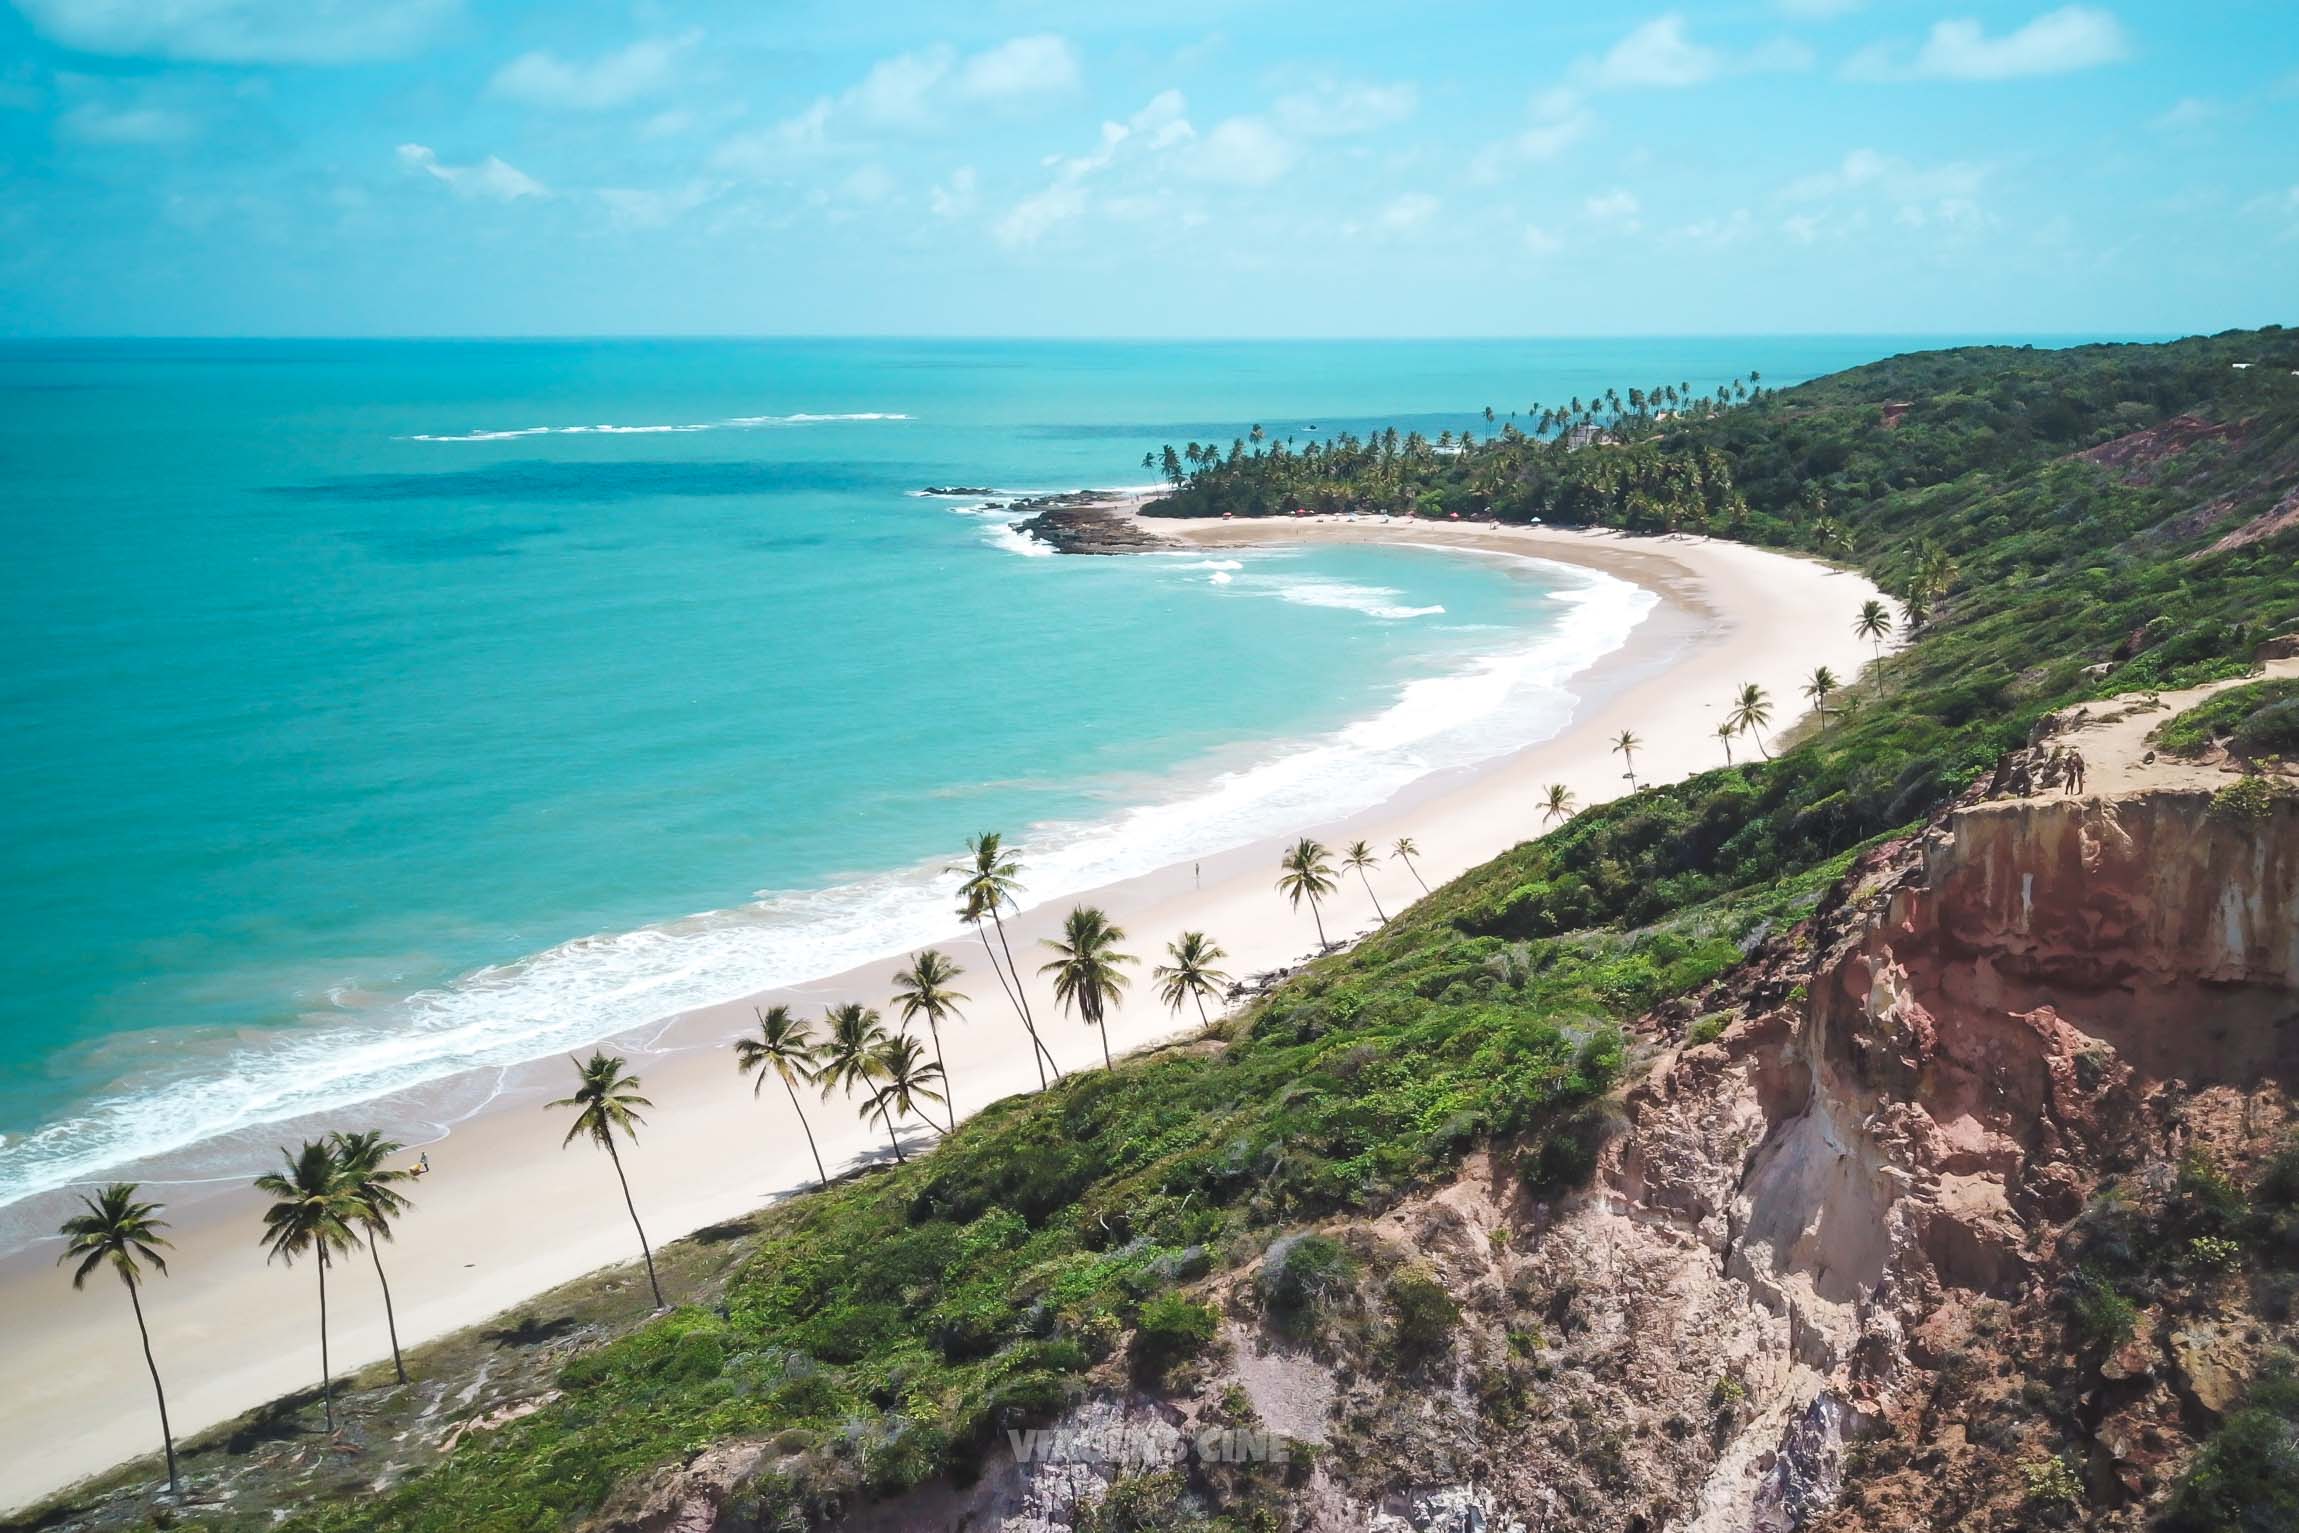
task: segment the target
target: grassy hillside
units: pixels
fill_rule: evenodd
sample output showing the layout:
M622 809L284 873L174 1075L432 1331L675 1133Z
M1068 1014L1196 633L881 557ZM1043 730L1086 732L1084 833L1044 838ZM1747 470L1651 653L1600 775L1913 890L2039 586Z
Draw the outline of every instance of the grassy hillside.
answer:
M774 1443L773 1470L751 1491L764 1526L799 1526L947 1473L964 1480L1007 1429L1045 1423L1082 1383L1191 1345L1190 1285L1327 1214L1375 1211L1488 1147L1537 1185L1562 1187L1585 1175L1592 1115L1631 1060L1618 1025L1734 966L1750 933L1811 905L1863 842L1922 819L2055 708L2089 695L2241 672L2262 638L2299 625L2299 533L2210 550L2227 532L2268 514L2299 475L2299 337L2272 330L2154 347L1982 348L1896 358L1701 417L1622 423L1624 441L1572 449L1527 437L1424 460L1378 493L1656 530L1664 522L1849 559L1895 589L1922 578L1930 615L1912 650L1834 699L1837 715L1781 756L1638 793L1503 855L1422 901L1357 950L1315 963L1201 1042L1160 1051L990 1108L931 1153L769 1211L742 1238L743 1256L694 1303L572 1356L542 1409L480 1433L375 1495L373 1460L307 1471L286 1527L305 1531L571 1527L656 1469L729 1437ZM1183 511L1370 502L1377 479L1246 454L1198 476L1175 497ZM274 1526L262 1495L183 1515L177 1526ZM1259 1526L1244 1492L1223 1526ZM1666 479L1666 505L1636 484Z

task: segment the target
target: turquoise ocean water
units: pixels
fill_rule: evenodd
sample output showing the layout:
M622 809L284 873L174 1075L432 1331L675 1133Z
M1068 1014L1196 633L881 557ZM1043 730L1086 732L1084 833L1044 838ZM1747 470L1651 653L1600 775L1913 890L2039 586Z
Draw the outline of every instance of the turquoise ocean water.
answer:
M1027 846L1032 892L1048 897L1376 802L1427 770L1476 760L1560 726L1572 703L1559 678L1623 637L1648 598L1617 584L1462 555L1382 548L1086 560L1035 556L996 516L915 493L930 483L1026 490L1141 483L1144 450L1266 429L1295 439L1376 425L1487 431L1480 412L1663 381L1706 387L1752 367L1782 384L1906 348L1889 337L1679 341L1178 345L956 342L92 343L0 345L1 838L10 960L0 995L0 1203L214 1135L488 1063L530 1058L697 1004L829 971L924 938L948 923L935 868L976 828L1001 827Z

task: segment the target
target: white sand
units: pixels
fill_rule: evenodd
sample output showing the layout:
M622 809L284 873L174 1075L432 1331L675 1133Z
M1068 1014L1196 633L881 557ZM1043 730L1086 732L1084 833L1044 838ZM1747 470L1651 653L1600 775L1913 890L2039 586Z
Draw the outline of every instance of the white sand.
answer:
M1714 728L1741 682L1764 686L1783 725L1801 711L1800 682L1821 663L1849 681L1871 656L1851 632L1855 611L1877 591L1858 575L1736 544L1686 537L1647 540L1533 529L1320 520L1156 524L1208 546L1287 540L1444 544L1533 555L1605 570L1664 597L1627 645L1571 682L1583 705L1562 735L1477 770L1426 782L1367 814L1232 850L1093 892L1145 960L1131 1000L1111 1021L1111 1044L1122 1052L1195 1025L1158 1007L1145 970L1182 929L1210 931L1239 976L1296 962L1314 946L1309 911L1292 912L1272 888L1279 846L1301 832L1334 844L1362 836L1382 848L1410 834L1431 887L1539 832L1543 786L1563 782L1586 807L1626 790L1608 740L1629 727L1645 742L1636 759L1639 782L1667 781L1721 764ZM496 1100L429 1147L433 1174L415 1188L418 1208L387 1252L406 1344L483 1320L553 1285L638 1254L605 1157L588 1148L558 1149L562 1125L539 1110L571 1071L556 1057L509 1073ZM0 1505L18 1505L157 1445L157 1421L124 1296L109 1279L74 1293L50 1243L0 1259L0 1376L12 1381L0 1404ZM171 1203L173 1276L150 1286L145 1303L178 1434L188 1434L316 1379L316 1303L309 1269L266 1269L255 1239L260 1199L241 1184L172 1186L146 1173L146 1193ZM641 1145L625 1157L638 1205L658 1243L736 1215L812 1182L806 1146L779 1090L754 1099L722 1045L751 1021L752 999L686 1015L620 1044L656 1105ZM965 965L970 1021L944 1032L960 1112L1037 1084L1027 1044L972 936L954 931L943 945ZM338 1369L387 1354L380 1306L364 1260L342 1267L330 1290ZM831 1168L886 1149L846 1101L807 1103ZM883 1005L896 957L773 995L811 1009L849 998ZM1040 985L1033 1004L1063 1069L1099 1068L1099 1039L1061 1014ZM1354 877L1329 901L1324 922L1335 936L1369 927L1373 910ZM1009 920L1015 952L1034 971L1038 944L1071 901ZM1392 913L1419 894L1404 867L1384 863L1373 884Z

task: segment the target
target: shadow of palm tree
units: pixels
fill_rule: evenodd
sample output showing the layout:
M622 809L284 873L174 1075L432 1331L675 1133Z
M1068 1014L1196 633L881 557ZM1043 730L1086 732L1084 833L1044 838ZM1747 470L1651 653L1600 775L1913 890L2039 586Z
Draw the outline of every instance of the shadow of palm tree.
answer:
M276 1399L261 1407L235 1426L222 1443L223 1450L230 1455L244 1455L265 1444L321 1434L300 1419L303 1412L321 1400L321 1390L315 1386Z
M480 1332L482 1339L492 1342L498 1350L520 1347L537 1346L562 1336L576 1329L579 1323L573 1315L561 1315L546 1321L534 1315L523 1315L510 1325Z

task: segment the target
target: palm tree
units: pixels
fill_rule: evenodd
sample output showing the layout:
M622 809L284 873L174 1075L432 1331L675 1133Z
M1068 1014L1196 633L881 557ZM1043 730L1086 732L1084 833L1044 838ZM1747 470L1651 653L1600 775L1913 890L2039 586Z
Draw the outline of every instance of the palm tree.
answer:
M1870 638L1875 648L1876 660L1875 684L1877 695L1881 697L1881 644L1892 631L1893 621L1888 609L1880 600L1870 599L1863 603L1854 625L1855 636Z
M1419 855L1419 849L1412 837L1400 837L1393 844L1391 855L1398 860L1403 861L1413 875L1425 894L1429 892L1428 887L1411 859Z
M1563 784L1550 784L1546 790L1543 805L1543 822L1548 823L1564 820L1570 817L1575 807L1575 794Z
M857 1086L867 1087L874 1077L876 1055L889 1036L878 1010L855 1003L845 1003L831 1008L827 1015L828 1035L817 1051L816 1079L826 1100L833 1091L843 1090L850 1096Z
M563 1140L562 1148L584 1136L609 1152L635 1229L638 1234L657 1309L666 1308L649 1246L619 1156L615 1140L618 1133L636 1143L636 1127L644 1121L637 1109L654 1105L639 1093L640 1079L625 1073L625 1059L596 1050L588 1061L577 1061L578 1088L570 1097L545 1104L551 1109L574 1107L578 1114Z
M1207 995L1218 995L1221 988L1231 983L1231 976L1214 966L1228 955L1202 932L1188 931L1167 946L1170 963L1154 967L1151 977L1158 982L1160 999L1177 1014L1185 999L1194 999L1203 1026L1211 1026L1204 1007Z
M876 1115L886 1126L898 1163L906 1160L896 1129L897 1122L914 1114L931 1125L931 1119L920 1106L920 1102L941 1102L945 1099L931 1087L945 1077L940 1064L925 1060L916 1040L905 1034L884 1038L870 1056L868 1079L875 1082L861 1111L865 1119Z
M1359 872L1361 880L1376 911L1377 919L1382 925L1386 925L1386 916L1380 905L1377 897L1371 889L1367 870L1377 862L1377 858L1366 841L1360 839L1350 843L1343 853L1342 866Z
M79 1259L71 1280L78 1291L99 1266L110 1264L128 1291L160 1413L170 1494L179 1491L178 1467L164 1393L139 1302L143 1263L164 1277L168 1272L161 1250L172 1244L158 1233L168 1224L156 1217L163 1205L138 1201L136 1183L117 1183L104 1186L94 1198L80 1195L85 1213L67 1218L58 1231L67 1243L58 1263Z
M738 1039L734 1046L738 1070L745 1075L755 1074L754 1099L770 1074L781 1081L802 1127L818 1172L818 1185L827 1188L827 1175L813 1134L795 1092L796 1083L814 1084L817 1049L810 1023L798 1017L787 1005L776 1005L758 1012L758 1033Z
M1326 861L1327 849L1313 838L1303 837L1281 857L1281 873L1276 885L1279 892L1287 896L1295 910L1305 897L1311 905L1321 951L1328 945L1323 934L1319 900L1335 891L1333 868Z
M255 1180L254 1188L275 1199L264 1215L266 1258L290 1265L300 1256L314 1254L317 1266L324 1415L328 1432L334 1432L325 1276L333 1256L359 1244L352 1227L364 1211L349 1187L332 1146L324 1140L307 1142L292 1156L282 1147L285 1172L266 1173Z
M913 955L909 968L897 971L893 977L896 990L893 999L905 1027L921 1015L926 1019L934 1045L936 1064L948 1092L948 1078L939 1037L939 1022L945 1018L960 1019L958 1004L971 998L949 987L964 971L947 956L930 947ZM951 1130L955 1130L954 1103L947 1096L943 1099Z
M1118 1000L1129 982L1119 968L1136 960L1116 948L1125 937L1123 930L1110 924L1105 914L1097 907L1077 906L1066 919L1061 937L1041 940L1056 956L1038 971L1053 977L1053 990L1058 1001L1075 1010L1083 1021L1100 1029L1105 1055L1105 1068L1114 1068L1107 1036L1106 1013L1108 1006Z
M1754 683L1745 683L1737 695L1727 718L1738 730L1755 734L1760 751L1769 760L1761 729L1770 722L1771 712L1768 697L1762 688Z
M1626 774L1633 793L1636 789L1633 764L1633 752L1644 744L1632 731L1623 730L1613 742L1611 748L1614 753L1623 755L1627 769Z
M1823 665L1815 668L1802 690L1805 697L1811 702L1818 713L1825 732L1828 722L1828 700L1840 684L1829 667Z
M330 1136L344 1184L358 1206L357 1222L364 1231L383 1298L397 1381L404 1386L407 1376L396 1333L395 1316L388 1283L380 1258L380 1244L393 1238L392 1223L410 1210L410 1202L394 1185L412 1180L412 1170L390 1167L387 1162L404 1151L405 1145L385 1139L379 1131L349 1134L337 1133Z
M1732 742L1739 731L1729 718L1716 727L1715 733L1726 753L1728 767L1734 764L1732 749Z
M1032 1041L1042 1088L1046 1085L1048 1067L1057 1081L1062 1075L1035 1028L1026 991L1003 930L1001 908L1017 905L1019 862L1003 850L1000 832L981 832L968 839L969 860L948 870L962 874L960 916L974 926L998 976ZM997 951L991 950L988 933L982 925L985 916L997 927L999 949L1004 951L1005 967L999 970Z

